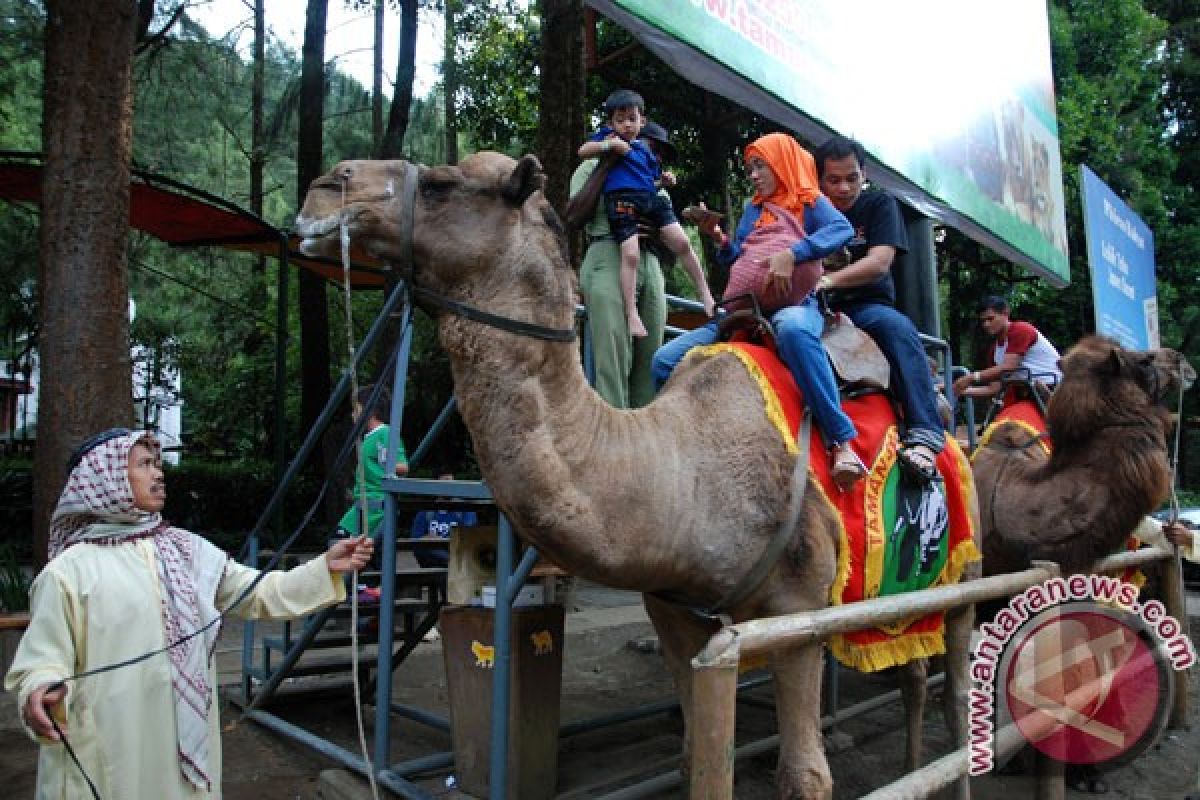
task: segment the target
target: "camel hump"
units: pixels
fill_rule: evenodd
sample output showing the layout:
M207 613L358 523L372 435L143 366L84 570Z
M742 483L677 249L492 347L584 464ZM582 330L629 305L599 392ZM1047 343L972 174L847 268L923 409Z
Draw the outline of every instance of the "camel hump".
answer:
M882 390L888 389L890 382L890 368L886 358L872 338L852 322L845 314L838 313L827 317L821 340L828 354L835 372L842 383L853 386L876 388Z

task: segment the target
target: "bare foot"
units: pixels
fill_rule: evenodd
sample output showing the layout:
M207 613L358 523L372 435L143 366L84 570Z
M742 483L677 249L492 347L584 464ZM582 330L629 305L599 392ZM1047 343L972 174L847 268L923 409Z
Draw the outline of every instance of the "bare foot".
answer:
M647 331L639 316L635 314L628 317L628 324L632 338L642 338L648 335Z

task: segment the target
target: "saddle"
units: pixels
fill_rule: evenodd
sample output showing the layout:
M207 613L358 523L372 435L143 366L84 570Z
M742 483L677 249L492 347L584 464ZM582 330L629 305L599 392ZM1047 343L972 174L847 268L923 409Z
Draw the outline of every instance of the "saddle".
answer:
M950 436L936 463L941 480L919 483L903 479L896 414L888 398L877 388L844 397L842 406L859 432L851 446L868 467L868 475L848 491L840 491L832 481L830 460L815 429L809 432L809 491L822 494L836 512L839 541L839 567L829 600L834 605L957 581L968 563L978 559L972 514L974 491L969 464L957 443ZM871 630L834 636L828 641L831 652L843 664L861 671L874 671L943 652L943 616L936 614L903 620ZM805 403L790 371L768 347L742 342L726 342L693 349L688 358L736 357L760 391L766 416L791 454L800 454L797 437Z
M865 332L857 327L846 315L839 312L826 312L821 340L838 380L839 388L844 396L872 391L887 392L890 386L890 365L874 340ZM732 298L737 301L748 299L751 306L731 313L721 321L718 328L720 341L737 341L756 342L768 337L774 342L774 329L763 313L753 295L747 294Z

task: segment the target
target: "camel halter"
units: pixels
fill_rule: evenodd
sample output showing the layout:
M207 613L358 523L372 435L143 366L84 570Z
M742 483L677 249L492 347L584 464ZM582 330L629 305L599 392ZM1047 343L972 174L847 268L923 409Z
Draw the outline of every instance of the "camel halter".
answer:
M413 239L416 197L419 171L415 165L406 162L401 195L401 209L399 231L401 261L393 266L408 283L417 299L463 318L523 336L556 342L573 342L576 338L575 328L560 329L498 315L449 298L430 289L416 285L414 274Z

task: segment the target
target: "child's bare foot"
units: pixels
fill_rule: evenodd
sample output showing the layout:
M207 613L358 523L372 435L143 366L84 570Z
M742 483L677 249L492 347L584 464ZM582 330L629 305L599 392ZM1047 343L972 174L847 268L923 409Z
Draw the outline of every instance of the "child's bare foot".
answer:
M632 338L641 338L646 337L648 333L638 314L633 314L628 317L628 325Z

